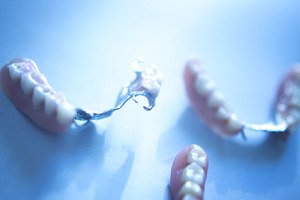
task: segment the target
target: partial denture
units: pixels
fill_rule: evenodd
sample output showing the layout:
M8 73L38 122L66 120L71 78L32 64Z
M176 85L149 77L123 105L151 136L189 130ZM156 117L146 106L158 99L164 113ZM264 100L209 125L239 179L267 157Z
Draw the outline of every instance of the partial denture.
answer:
M184 80L186 88L187 93L192 104L198 115L214 130L218 133L225 135L234 135L242 131L244 125L237 117L228 107L225 102L223 96L217 89L216 84L209 76L197 60L193 59L188 62L185 68L184 73Z
M294 130L299 123L300 121L300 65L295 65L287 74L283 79L279 87L277 96L275 104L275 119L278 124L285 124L288 128L290 132Z
M68 129L75 115L75 108L59 93L52 89L44 75L40 73L38 68L34 61L26 58L16 59L4 66L1 70L1 80L2 89L14 105L40 127L52 132L63 132Z
M207 73L196 58L188 61L184 70L184 79L185 87L193 108L203 121L216 132L222 135L229 136L235 135L241 132L243 133L245 129L249 129L257 131L262 131L270 133L287 133L293 131L300 121L300 66L298 65L294 67L291 71L289 71L280 84L275 104L275 121L262 124L256 124L248 123L239 119L228 107L225 102L222 94L217 89L215 82L210 79Z
M55 91L49 84L45 76L41 74L36 64L32 60L25 58L20 59L16 59L6 65L1 69L0 76L0 84L1 88L15 106L35 123L40 127L51 132L65 132L75 120L83 121L98 120L111 116L112 113L122 108L125 103L131 99L137 102L135 97L139 96L143 96L147 98L149 105L143 108L150 111L155 105L155 101L158 95L161 85L163 76L161 71L153 67L148 67L144 69L139 69L135 71L137 77L132 81L127 83L122 89L117 99L117 102L114 107L106 111L100 113L73 107L62 94ZM138 67L140 62L137 62L135 67Z
M208 159L207 155L204 150L200 147L196 145L190 145L185 148L180 152L177 155L173 163L171 171L170 182L170 186L173 197L177 200L202 200L203 198L206 179L207 175L208 167Z

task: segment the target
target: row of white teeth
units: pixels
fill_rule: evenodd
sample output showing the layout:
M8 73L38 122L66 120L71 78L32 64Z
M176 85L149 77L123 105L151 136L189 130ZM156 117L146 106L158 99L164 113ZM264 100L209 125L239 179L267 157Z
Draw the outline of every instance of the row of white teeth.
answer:
M290 126L296 125L300 120L300 91L299 86L296 85L295 81L288 81L282 86L284 87L283 91L284 93L281 97L277 106L277 111L276 118L279 123L281 122L285 122ZM286 117L281 115L285 113Z
M44 75L37 71L24 72L15 64L8 65L10 77L14 83L20 82L22 90L26 96L31 96L33 107L36 110L40 109L44 103L44 111L47 115L51 115L56 114L56 120L62 124L70 123L75 115L75 111L74 107L67 102L63 97L63 96L55 92L48 83ZM36 79L39 79L41 83L37 83Z
M199 96L202 97L205 102L207 111L213 114L214 118L215 121L220 122L226 122L223 127L226 131L227 132L237 132L241 131L243 127L243 123L239 120L238 120L237 116L228 109L225 103L223 95L217 89L216 84L208 75L203 69L202 71L198 71L196 72L197 76L195 83L194 81L194 86ZM191 64L190 69L195 71L193 64Z
M180 199L185 200L193 200L202 199L203 197L203 190L205 181L206 173L204 169L208 165L207 161L207 157L203 150L196 147L195 147L188 153L187 157L187 161L188 165L184 168L182 173L181 176L181 183L182 185L179 191L178 196Z

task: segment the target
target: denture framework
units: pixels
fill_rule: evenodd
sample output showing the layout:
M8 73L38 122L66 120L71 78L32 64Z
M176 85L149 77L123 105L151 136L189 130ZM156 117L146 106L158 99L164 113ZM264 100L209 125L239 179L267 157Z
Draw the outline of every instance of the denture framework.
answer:
M261 131L269 133L273 133L286 134L292 132L298 125L300 121L300 65L295 65L284 77L279 85L275 102L274 117L273 115L274 120L263 124L255 124L246 122L238 118L234 112L230 109L225 101L222 93L217 89L216 84L209 76L198 60L193 58L188 61L184 70L184 81L186 90L192 106L200 118L212 129L217 133L223 136L232 136L241 133L245 139L244 131L247 130Z
M91 120L99 120L111 116L116 111L120 109L131 99L137 103L136 97L141 96L145 97L148 101L149 105L144 107L144 109L149 111L155 106L155 102L161 87L163 76L161 71L154 66L145 65L144 60L140 59L134 62L132 66L136 75L135 79L129 82L123 87L118 96L114 107L104 112L95 112L79 108L77 108L68 102L64 95L54 90L48 82L46 78L39 70L36 64L33 60L26 58L12 60L2 68L0 74L0 85L5 95L9 98L13 105L31 119L35 124L44 129L51 132L55 132L59 133L64 132L69 128L72 123L79 121L87 122ZM143 64L144 68L141 67Z

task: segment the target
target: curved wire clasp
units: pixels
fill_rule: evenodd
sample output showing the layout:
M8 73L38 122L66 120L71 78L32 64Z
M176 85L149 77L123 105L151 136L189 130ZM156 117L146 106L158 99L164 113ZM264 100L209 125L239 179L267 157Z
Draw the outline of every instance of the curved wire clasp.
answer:
M116 111L120 109L131 99L138 104L136 97L141 96L145 97L148 101L149 106L143 106L144 110L150 111L155 105L155 101L158 95L162 83L163 75L161 71L154 66L144 66L144 58L140 58L132 64L132 66L136 76L134 80L126 83L118 95L117 100L114 107L106 111L98 113L96 112L85 110L78 108L76 110L76 114L74 118L75 120L84 121L97 120L109 117Z

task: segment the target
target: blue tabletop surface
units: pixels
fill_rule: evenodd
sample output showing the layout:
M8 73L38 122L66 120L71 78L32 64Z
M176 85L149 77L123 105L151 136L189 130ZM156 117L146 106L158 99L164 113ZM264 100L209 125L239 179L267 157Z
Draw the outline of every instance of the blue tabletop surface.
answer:
M171 165L176 154L188 144L196 143L204 148L208 154L210 163L204 199L252 200L271 199L300 199L300 130L296 131L288 137L251 132L247 133L248 141L243 141L240 135L234 138L225 139L216 135L200 121L190 106L183 86L182 73L184 64L190 54L197 54L208 71L218 84L219 89L224 93L229 105L241 119L258 123L268 120L277 87L282 76L295 62L300 61L300 1L239 1L235 0L225 1L194 0L184 1L169 0L119 1L57 1L10 0L0 2L0 61L1 65L16 57L26 56L35 60L54 88L64 93L72 104L96 110L103 110L112 106L119 91L125 82L131 79L133 75L129 64L140 55L145 56L149 64L155 64L163 70L165 77L156 107L151 112L143 111L142 104L128 103L123 109L107 119L95 122L81 128L73 129L62 135L53 135L39 129L13 106L4 94L0 91L0 199L40 199L44 200L53 199L171 199L168 184Z

